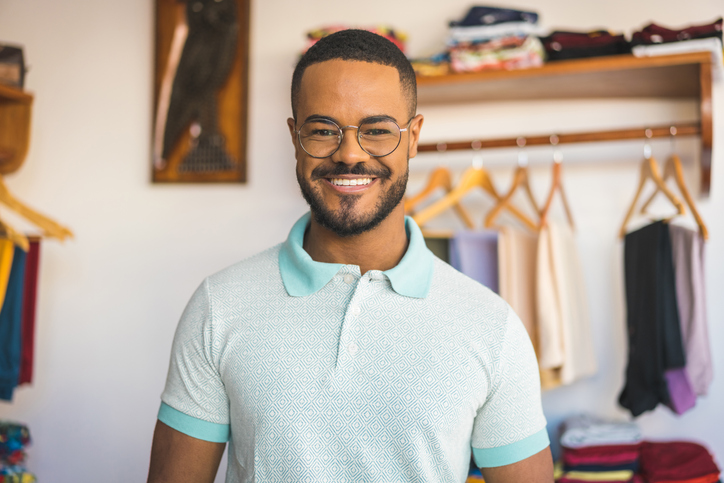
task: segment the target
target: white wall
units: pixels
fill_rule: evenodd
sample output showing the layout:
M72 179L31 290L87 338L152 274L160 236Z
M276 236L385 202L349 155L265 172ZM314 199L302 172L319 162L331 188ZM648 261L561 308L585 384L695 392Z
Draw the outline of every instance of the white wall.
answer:
M0 5L0 40L23 43L30 68L26 87L36 94L32 146L25 167L7 182L17 196L73 228L77 238L63 245L50 240L43 245L39 293L35 384L18 389L13 404L0 403L0 417L28 422L35 441L28 463L42 481L67 482L90 481L144 481L152 434L175 324L189 296L204 276L284 239L291 224L305 210L293 173L293 157L284 120L290 115L288 87L296 53L305 44L304 31L329 23L390 24L410 33L410 54L422 55L441 48L446 20L462 16L470 2L421 0L348 2L269 0L252 2L249 184L216 186L154 185L149 182L149 170L154 2L141 0L1 0ZM576 217L601 371L592 379L545 394L544 403L551 428L571 412L590 411L606 416L626 417L615 402L623 381L625 345L620 246L614 236L635 188L640 142L566 148L566 184ZM539 103L425 108L424 140L546 132L665 122L697 115L689 103L635 102ZM584 29L602 26L629 31L653 20L673 26L710 21L723 14L720 0L673 1L498 0L496 4L538 9L545 26ZM717 296L724 288L724 165L723 90L715 87L715 145L712 196L700 205L711 230L707 266L711 339L713 349L724 344L724 300ZM681 418L662 408L637 419L649 438L693 438L704 442L724 461L724 427L720 419L724 393L724 358L714 349L716 378L709 396ZM536 192L541 198L548 181L549 151L532 151ZM442 160L423 156L412 162L411 190L418 189L427 169ZM515 152L490 153L494 166L506 162L508 167L494 169L499 185L506 186ZM681 142L682 156L693 166L697 144ZM468 158L451 156L443 160L459 170L468 165ZM657 142L654 149L662 159L668 152L668 142Z

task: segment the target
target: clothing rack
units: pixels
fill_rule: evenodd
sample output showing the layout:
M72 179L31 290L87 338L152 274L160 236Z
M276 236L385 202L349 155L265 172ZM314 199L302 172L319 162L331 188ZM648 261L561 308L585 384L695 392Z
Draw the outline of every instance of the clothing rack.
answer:
M664 126L605 131L597 131L576 133L527 136L494 139L430 143L418 145L418 152L441 152L463 150L474 150L544 145L552 145L578 143L659 138L677 136L701 135L701 123L688 123L686 124L676 124Z

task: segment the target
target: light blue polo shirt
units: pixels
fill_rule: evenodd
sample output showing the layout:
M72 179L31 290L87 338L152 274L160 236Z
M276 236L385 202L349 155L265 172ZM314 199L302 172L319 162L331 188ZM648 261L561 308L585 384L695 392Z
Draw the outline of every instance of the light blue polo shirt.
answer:
M522 323L503 300L486 288L440 261L427 249L420 230L410 218L405 219L410 244L400 264L387 271L369 271L360 277L359 266L314 262L301 246L311 216L307 214L294 225L286 242L207 278L194 294L180 320L174 340L168 377L158 418L167 425L193 437L213 442L230 442L226 482L348 482L464 482L472 451L479 466L488 467L512 464L542 451L549 443L540 401L540 384L534 351Z

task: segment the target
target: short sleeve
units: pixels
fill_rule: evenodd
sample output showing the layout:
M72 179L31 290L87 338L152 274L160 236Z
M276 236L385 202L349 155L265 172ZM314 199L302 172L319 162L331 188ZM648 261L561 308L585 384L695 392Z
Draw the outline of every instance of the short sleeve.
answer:
M472 438L473 456L478 467L493 467L511 464L527 458L546 448L549 444L545 418L542 411L541 398L540 379L536 357L529 337L522 323L512 309L508 308L508 314L503 339L491 375L491 386L484 404L478 411L474 421Z
M160 421L179 431L196 438L216 442L227 442L229 435L229 401L219 371L218 353L214 352L214 331L208 281L204 281L194 294L183 313L176 331L172 347L170 364L165 389L161 395L162 402L158 417Z

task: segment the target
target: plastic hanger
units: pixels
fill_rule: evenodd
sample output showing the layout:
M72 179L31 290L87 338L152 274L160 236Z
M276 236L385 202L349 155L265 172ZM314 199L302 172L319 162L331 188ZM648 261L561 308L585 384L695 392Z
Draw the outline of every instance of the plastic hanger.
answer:
M69 237L73 236L71 231L52 220L28 207L13 196L9 191L4 183L4 179L0 175L0 202L4 204L11 209L31 222L42 230L44 236L56 238L62 241ZM7 229L9 225L5 224L6 232L11 233ZM27 246L27 238L24 237L26 246ZM18 246L24 246L18 243Z
M681 215L685 214L685 208L683 204L679 199L666 185L661 175L656 160L652 157L650 143L647 141L644 146L644 159L641 164L639 185L619 232L619 237L624 238L626 234L626 228L631 218L636 210L636 206L647 180L651 180L660 191L667 197L677 210L677 214ZM648 128L645 133L648 140L652 137L652 131Z
M495 220L504 209L510 209L512 198L517 190L521 187L525 190L527 197L535 211L536 215L540 216L540 210L531 189L528 174L528 162L526 153L522 149L526 143L526 139L521 137L516 141L520 149L518 155L518 164L514 174L513 181L510 189L506 195L491 209L486 217L484 225L487 229L493 227Z
M675 126L670 128L671 135L672 153L664 166L663 177L665 183L669 178L673 176L676 184L691 212L699 228L701 234L704 239L708 241L708 229L696 207L695 203L686 185L684 177L682 163L674 148L675 138L677 131ZM655 197L661 191L658 187L652 194L642 207L640 211L641 214L647 214L647 209L650 205Z
M539 229L545 227L548 220L548 215L556 192L560 193L560 196L571 230L575 230L575 226L570 208L565 192L562 181L562 154L558 146L559 137L553 134L550 138L550 142L554 147L551 187L545 203L540 212L540 220Z
M464 172L458 185L449 193L439 200L427 207L417 214L412 217L419 226L423 226L426 222L436 217L457 203L469 192L475 188L480 188L491 195L496 201L500 201L501 198L494 186L488 172L482 167L482 159L479 155L474 157L473 162L473 166ZM527 226L535 229L536 225L532 220L513 206L508 207L512 214Z
M431 194L439 188L443 188L446 194L452 192L452 184L450 171L445 167L441 166L434 169L430 175L427 184L419 193L412 197L404 201L404 208L406 213L412 213L415 207L424 200ZM453 207L460 218L468 229L472 229L474 225L468 213L460 203L455 203ZM444 148L439 148L440 151L444 151Z

